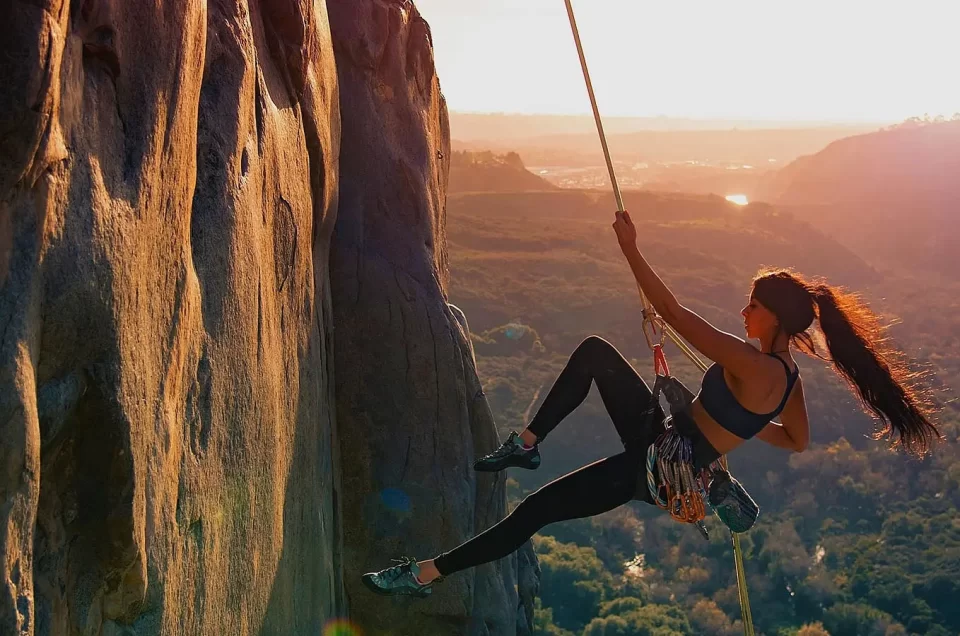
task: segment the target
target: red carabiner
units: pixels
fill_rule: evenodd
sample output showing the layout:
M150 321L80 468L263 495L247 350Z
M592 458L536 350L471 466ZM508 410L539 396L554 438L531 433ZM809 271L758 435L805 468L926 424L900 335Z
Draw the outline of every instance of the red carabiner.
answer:
M654 368L657 375L669 376L670 374L669 368L663 348L661 344L653 346L654 356Z

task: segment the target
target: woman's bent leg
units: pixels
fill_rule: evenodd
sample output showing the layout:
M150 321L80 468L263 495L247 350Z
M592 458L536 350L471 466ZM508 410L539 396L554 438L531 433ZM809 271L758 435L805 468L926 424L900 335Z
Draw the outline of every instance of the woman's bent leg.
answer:
M540 529L548 524L570 519L594 516L613 509L631 500L636 487L638 469L642 453L635 451L626 451L617 455L597 461L548 483L522 500L510 514L498 523L452 550L437 556L433 563L442 575L448 575L464 569L501 558L512 553Z
M570 413L582 403L588 394L592 382L596 383L599 393L625 447L649 445L663 429L664 414L659 404L651 404L651 391L642 378L613 345L598 336L590 336L583 341L572 354L527 429L541 441Z

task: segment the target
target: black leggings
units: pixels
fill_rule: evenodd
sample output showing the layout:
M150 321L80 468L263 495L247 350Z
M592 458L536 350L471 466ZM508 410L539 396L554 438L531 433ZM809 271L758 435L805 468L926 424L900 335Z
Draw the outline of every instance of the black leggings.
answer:
M594 516L621 506L634 498L639 470L647 448L663 430L664 414L659 404L651 405L651 390L624 357L607 340L592 335L581 343L573 353L528 428L541 441L587 397L592 382L596 383L604 405L614 424L625 448L624 452L597 461L551 481L523 499L509 515L495 525L454 549L436 557L435 565L440 573L446 575L504 557L517 549L540 529L549 524L570 519ZM645 487L641 496L645 501L653 503Z

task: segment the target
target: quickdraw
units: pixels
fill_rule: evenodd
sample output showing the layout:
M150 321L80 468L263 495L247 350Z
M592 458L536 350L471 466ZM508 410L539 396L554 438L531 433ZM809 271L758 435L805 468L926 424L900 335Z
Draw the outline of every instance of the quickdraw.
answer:
M704 521L708 511L714 512L733 533L743 532L752 527L759 513L759 508L739 482L729 474L724 457L720 457L698 471L695 467L693 441L675 425L675 417L681 414L685 417L694 396L679 380L669 375L661 345L654 345L656 376L648 418L654 414L661 395L666 396L671 415L664 422L666 429L647 449L645 477L646 487L657 506L667 511L675 521L694 524L705 539L710 539Z
M733 533L743 533L753 526L759 516L759 507L739 482L729 474L723 457L718 458L700 470L695 469L693 442L672 423L674 416L686 408L693 395L675 378L658 375L652 399L657 402L661 393L667 395L672 415L665 421L666 429L647 449L645 472L646 486L655 504L669 513L676 521L694 524L706 540L710 538L703 520L711 510Z
M680 522L695 524L705 538L709 538L703 521L707 514L710 486L715 472L722 469L716 461L700 471L695 470L693 463L693 449L690 440L670 427L648 448L646 460L646 479L648 489L656 505L669 513L672 518ZM659 484L655 475L659 475Z

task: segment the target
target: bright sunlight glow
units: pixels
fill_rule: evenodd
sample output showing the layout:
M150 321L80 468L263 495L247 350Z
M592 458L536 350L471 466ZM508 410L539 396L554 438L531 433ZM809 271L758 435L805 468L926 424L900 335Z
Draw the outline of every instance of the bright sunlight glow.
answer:
M654 116L795 121L897 122L926 113L949 117L960 110L960 82L956 81L960 47L955 25L960 24L960 3L956 0L807 0L803 2L760 0L688 0L680 3L646 0L572 0L601 112L604 116ZM415 4L431 26L441 86L451 111L476 112L587 114L591 112L563 0L416 0Z

